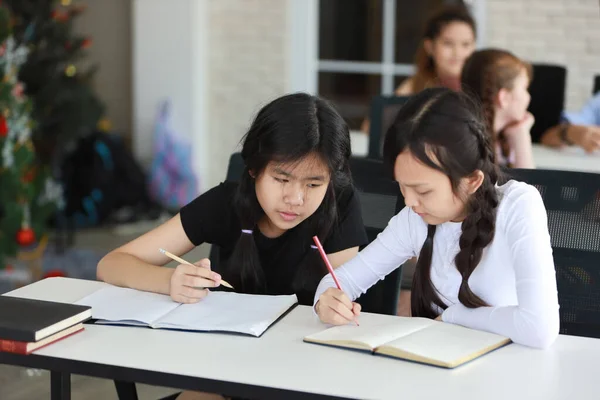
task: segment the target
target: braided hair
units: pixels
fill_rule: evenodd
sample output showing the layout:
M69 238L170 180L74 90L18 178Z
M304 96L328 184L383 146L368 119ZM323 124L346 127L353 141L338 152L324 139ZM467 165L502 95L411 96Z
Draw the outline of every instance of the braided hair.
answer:
M460 180L481 170L483 181L479 188L465 200L466 216L462 223L462 231L459 241L460 250L455 258L455 265L462 278L458 296L460 303L470 308L486 306L486 302L470 290L468 280L481 260L484 248L494 239L496 214L499 201L495 186L501 178L499 170L495 162L495 154L488 125L485 121L480 105L468 95L441 88L426 90L412 97L402 108L387 133L384 148L384 160L391 171L398 155L406 150L427 166L442 172L448 177L454 192L459 195ZM433 318L440 314L432 307L447 308L431 281L431 265L436 225L429 225L427 236L419 256L412 285L411 300L412 315Z

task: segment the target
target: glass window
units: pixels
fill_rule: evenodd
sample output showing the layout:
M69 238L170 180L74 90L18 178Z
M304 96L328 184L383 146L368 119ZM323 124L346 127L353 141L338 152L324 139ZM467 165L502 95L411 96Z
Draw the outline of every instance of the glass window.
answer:
M371 61L380 62L382 55L382 36L383 0L324 0L320 2L319 19L319 58L330 60L365 61Z
M370 102L372 97L381 93L381 75L371 74L343 73L321 72L319 75L319 95L333 102L338 110L348 123L351 130L359 130L364 119L368 116Z

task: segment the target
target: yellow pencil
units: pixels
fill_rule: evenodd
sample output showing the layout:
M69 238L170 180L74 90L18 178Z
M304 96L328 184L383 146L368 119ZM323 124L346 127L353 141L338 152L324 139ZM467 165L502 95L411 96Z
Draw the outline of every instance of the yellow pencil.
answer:
M181 264L186 264L188 265L195 266L195 265L171 253L161 248L158 250L163 254L175 261L180 263ZM224 280L221 280L221 285L222 285L229 288L234 289L229 283Z

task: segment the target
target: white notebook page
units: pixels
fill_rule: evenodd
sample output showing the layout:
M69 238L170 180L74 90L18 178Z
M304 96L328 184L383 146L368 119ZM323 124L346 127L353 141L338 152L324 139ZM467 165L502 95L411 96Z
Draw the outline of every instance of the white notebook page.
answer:
M270 296L241 294L229 292L212 292L199 303L182 305L156 322L156 327L173 328L206 331L227 331L243 333L259 336L276 320L298 301L295 295Z
M396 317L392 320L376 324L369 324L365 323L358 326L351 324L330 328L321 332L308 336L307 339L312 339L320 341L355 341L368 344L372 349L385 343L420 330L433 324L432 320L421 318Z
M155 321L178 307L179 303L174 302L169 296L148 292L114 286L107 286L84 298L77 302L77 304L92 306L92 318L102 320L117 322L135 321L150 325Z
M273 296L240 294L231 292L210 292L207 297L194 304L180 304L173 301L169 296L113 286L108 286L80 300L77 304L92 306L92 317L103 322L111 322L134 325L146 324L155 328L166 328L205 331L228 331L259 336L275 321L297 302L296 295Z
M405 336L387 344L388 346L395 347L407 352L424 357L444 362L449 364L468 357L500 342L506 339L499 335L491 333L467 328L457 325L446 323L440 323L410 335Z

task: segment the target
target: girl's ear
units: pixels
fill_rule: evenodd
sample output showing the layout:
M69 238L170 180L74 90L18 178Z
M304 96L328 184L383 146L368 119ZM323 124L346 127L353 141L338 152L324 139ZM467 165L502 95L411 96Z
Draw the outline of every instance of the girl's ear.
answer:
M505 88L501 88L495 98L496 106L502 109L504 109L508 107L512 98L511 92L507 89Z
M477 191L482 184L484 179L484 174L481 170L477 170L468 176L463 178L463 184L465 188L468 195L471 195Z

